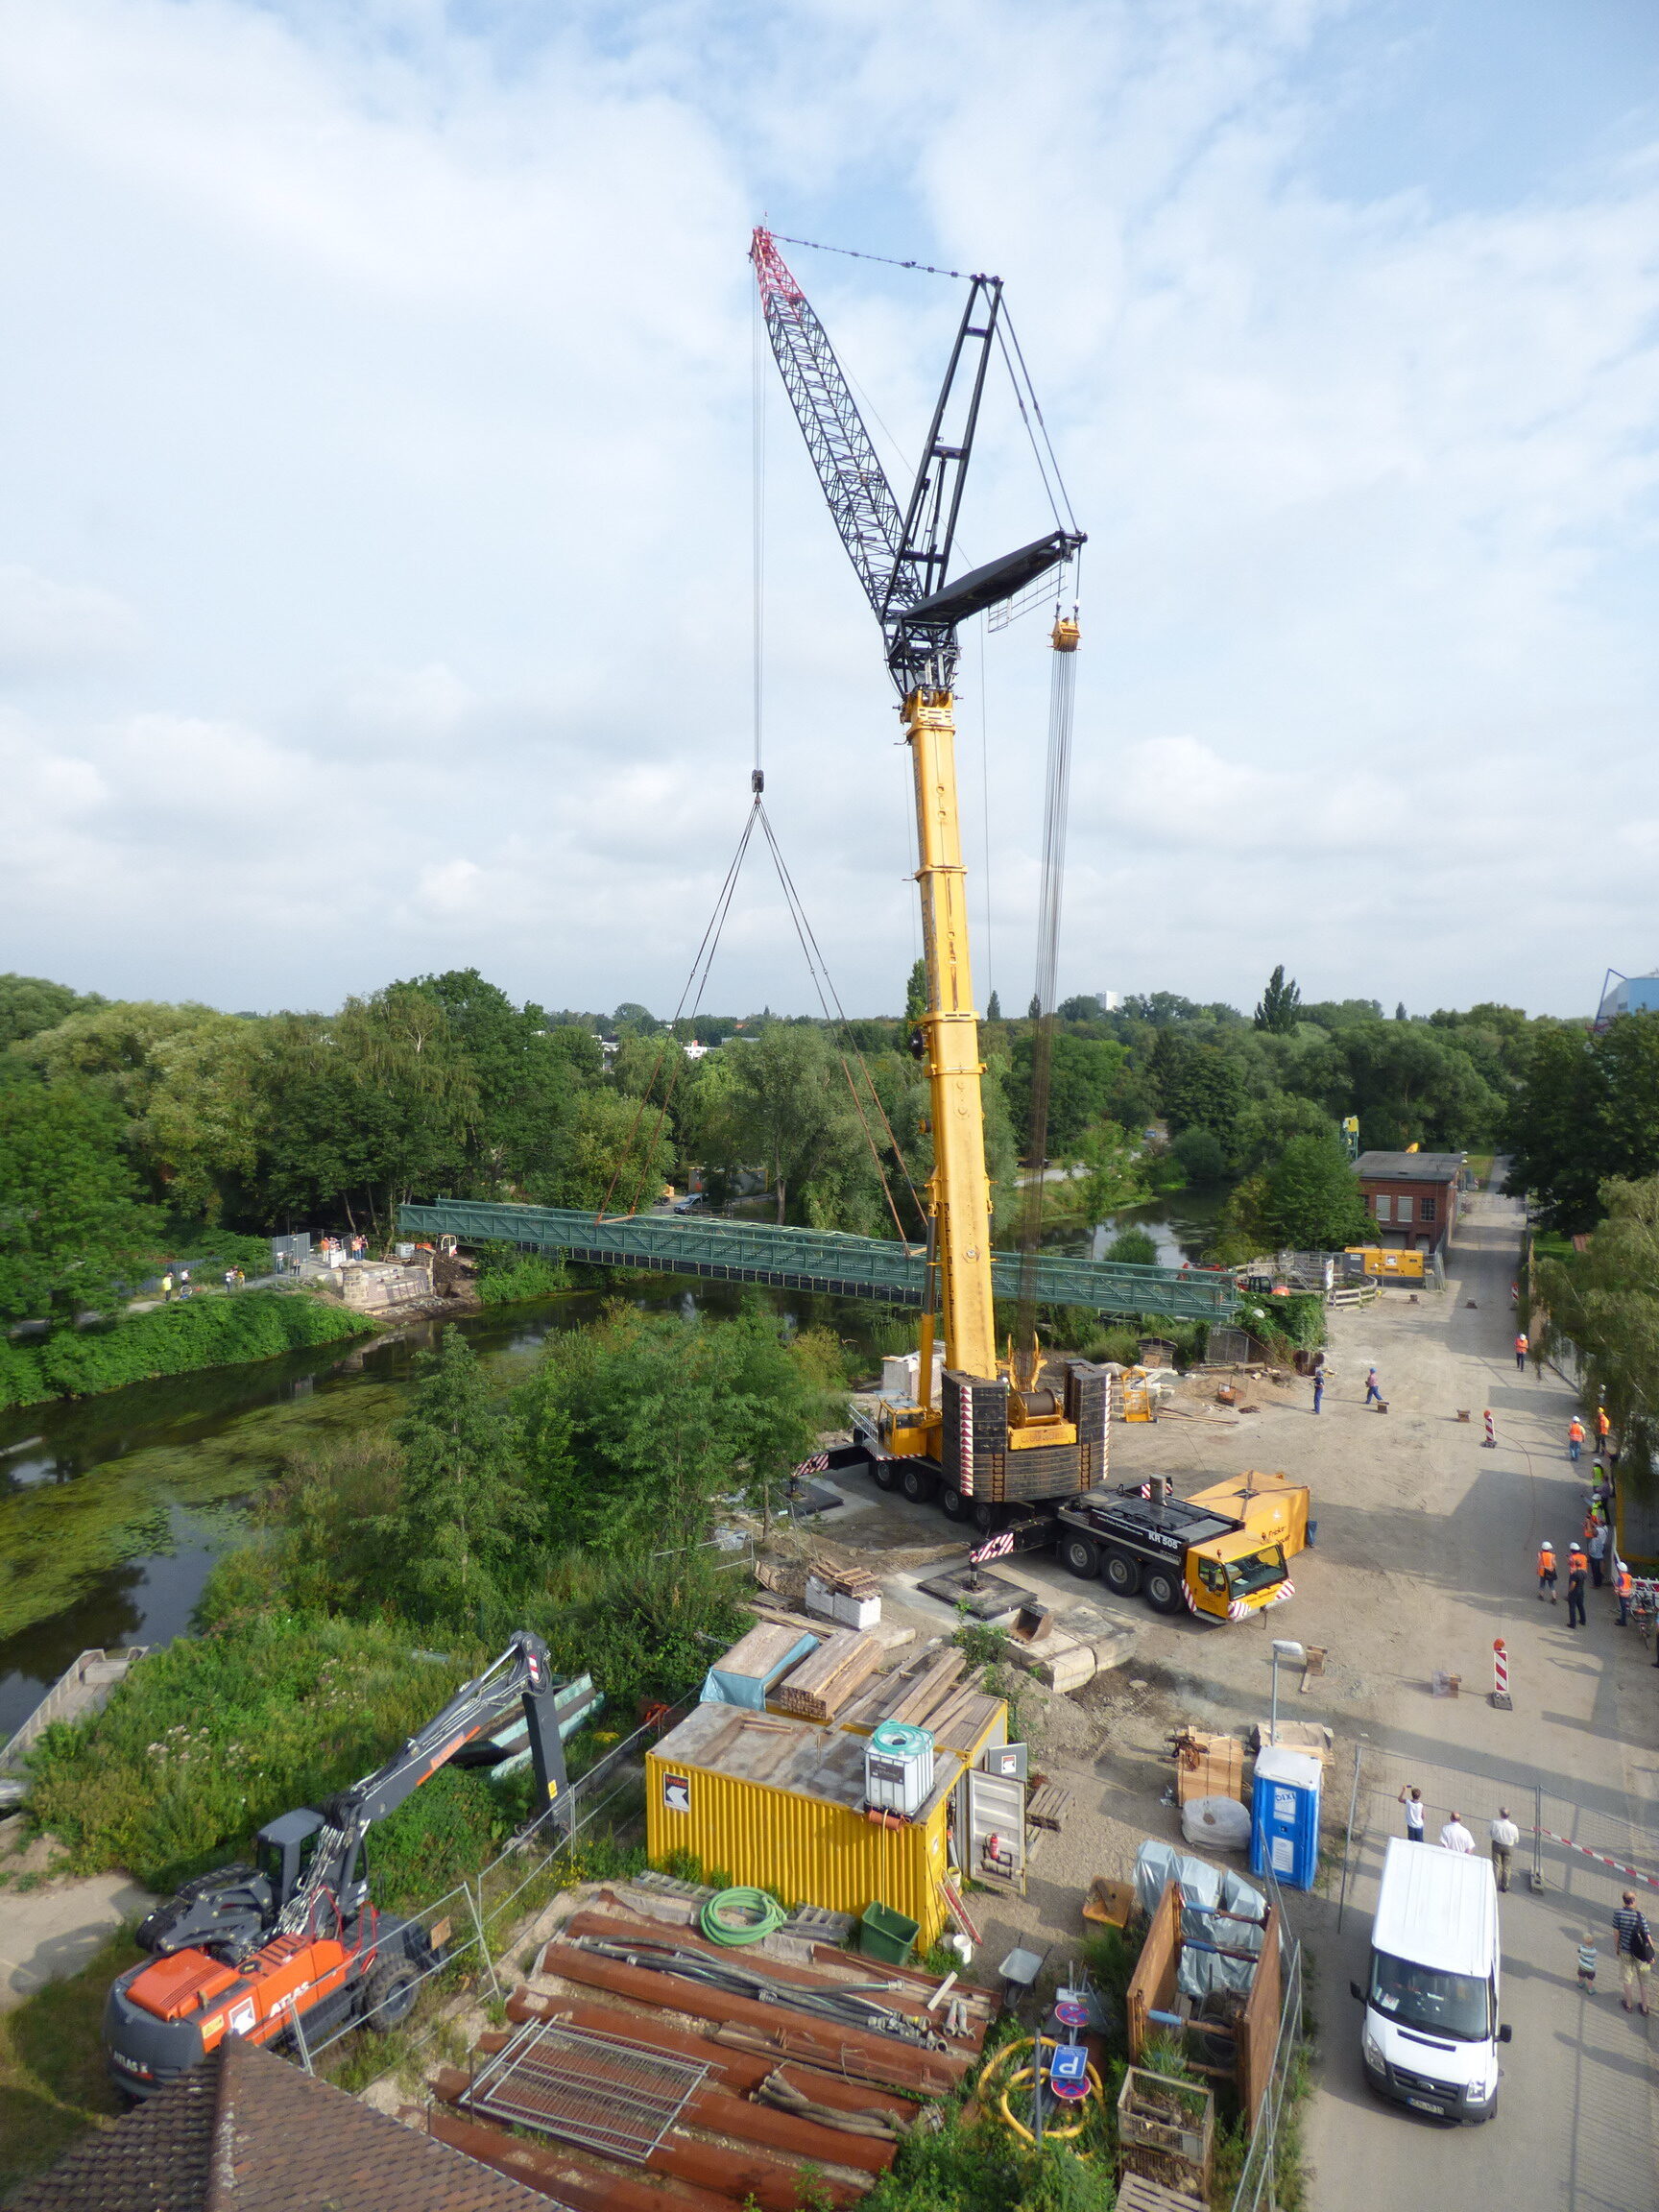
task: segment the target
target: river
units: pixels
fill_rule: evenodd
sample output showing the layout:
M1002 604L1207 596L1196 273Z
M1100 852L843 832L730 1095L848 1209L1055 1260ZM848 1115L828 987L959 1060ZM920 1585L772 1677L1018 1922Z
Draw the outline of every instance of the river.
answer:
M307 1443L392 1416L407 1392L415 1353L434 1346L441 1323L420 1323L368 1345L316 1347L275 1359L151 1382L76 1402L60 1402L0 1412L0 1742L34 1709L43 1692L84 1649L166 1642L186 1630L212 1562L244 1534L249 1498ZM516 1364L527 1366L548 1334L591 1321L611 1292L594 1292L465 1314L456 1323L485 1362L505 1381ZM874 1357L878 1311L842 1301L763 1292L801 1326L822 1323ZM735 1286L700 1285L691 1292L658 1281L635 1293L634 1302L656 1310L733 1311L744 1293Z

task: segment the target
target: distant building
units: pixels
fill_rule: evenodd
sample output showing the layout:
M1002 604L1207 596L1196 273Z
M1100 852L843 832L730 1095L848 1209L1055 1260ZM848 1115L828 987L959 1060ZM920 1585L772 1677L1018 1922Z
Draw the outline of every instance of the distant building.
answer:
M1635 976L1626 976L1609 969L1595 1025L1599 1031L1617 1016L1627 1013L1659 1012L1659 969Z
M1369 1150L1358 1157L1355 1170L1376 1227L1378 1243L1399 1249L1442 1252L1455 1215L1457 1184L1464 1159L1463 1154Z
M1119 1010L1122 1004L1122 994L1115 991L1106 991L1096 994L1097 1000L1103 1013L1110 1014Z

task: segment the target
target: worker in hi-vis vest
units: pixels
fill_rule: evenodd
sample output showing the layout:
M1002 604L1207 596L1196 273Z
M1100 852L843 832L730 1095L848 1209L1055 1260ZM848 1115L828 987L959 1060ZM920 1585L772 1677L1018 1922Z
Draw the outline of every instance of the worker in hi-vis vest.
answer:
M1552 1544L1546 1540L1539 1548L1537 1567L1540 1600L1547 1596L1551 1603L1558 1602L1556 1555Z
M1617 1565L1615 1579L1615 1591L1619 1604L1619 1626L1628 1625L1631 1599L1633 1595L1633 1577L1627 1565L1621 1559Z

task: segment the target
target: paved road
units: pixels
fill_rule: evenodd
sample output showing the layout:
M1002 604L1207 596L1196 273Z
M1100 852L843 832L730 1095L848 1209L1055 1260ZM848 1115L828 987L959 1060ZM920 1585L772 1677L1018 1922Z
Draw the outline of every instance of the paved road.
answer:
M1056 1758L1077 1793L1077 1815L1041 1862L1024 1907L986 1933L991 1943L1027 1929L1065 1957L1075 1940L1078 1892L1093 1872L1125 1873L1140 1836L1175 1834L1159 1795L1168 1775L1162 1730L1177 1717L1235 1729L1266 1714L1270 1635L1290 1635L1330 1649L1326 1676L1291 1701L1297 1718L1329 1720L1337 1736L1336 1831L1346 1812L1348 1747L1361 1748L1356 1864L1341 1931L1334 1896L1293 1899L1290 1910L1312 1953L1322 2064L1310 2124L1314 2212L1447 2203L1459 2212L1644 2212L1659 2203L1659 2022L1623 2014L1616 1990L1581 2001L1575 1987L1575 1940L1592 1922L1605 1928L1622 1884L1593 1861L1545 1846L1545 1891L1503 1900L1503 2015L1515 2027L1497 2118L1485 2128L1454 2130L1376 2102L1363 2082L1349 1980L1361 1974L1377 1872L1403 1782L1420 1785L1441 1819L1455 1805L1480 1833L1501 1801L1527 1826L1541 1793L1545 1826L1659 1875L1659 1677L1604 1593L1592 1593L1587 1629L1569 1633L1565 1609L1538 1605L1531 1567L1541 1536L1563 1548L1583 1521L1585 1483L1564 1455L1572 1396L1558 1377L1515 1371L1509 1294L1522 1225L1514 1203L1481 1194L1455 1237L1445 1294L1388 1292L1376 1307L1333 1315L1334 1382L1316 1420L1308 1394L1260 1392L1261 1413L1230 1427L1201 1415L1112 1431L1114 1479L1166 1471L1183 1489L1248 1466L1286 1469L1314 1485L1319 1544L1297 1567L1294 1602L1258 1624L1214 1627L1122 1608L1141 1629L1138 1652L1096 1703L1070 1701L1077 1742ZM1102 1596L1044 1558L1001 1564L1059 1602ZM1515 1711L1502 1715L1486 1702L1495 1635L1508 1642ZM1376 1359L1389 1402L1385 1416L1363 1409L1364 1367ZM1465 1693L1455 1700L1431 1695L1434 1669L1460 1673ZM892 1505L922 1534L940 1531L932 1510ZM1492 1407L1500 1446L1482 1450L1480 1413Z
M1610 1958L1593 2000L1576 1991L1575 1943L1592 1925L1604 1932L1623 1881L1589 1858L1543 1845L1544 1892L1512 1891L1503 1905L1503 2016L1514 2025L1498 2115L1487 2127L1455 2131L1378 2104L1364 2085L1349 1978L1362 1977L1369 1914L1385 1835L1399 1832L1398 1789L1411 1780L1438 1809L1454 1801L1484 1840L1483 1822L1505 1801L1525 1829L1541 1798L1543 1826L1659 1875L1659 1680L1634 1634L1619 1630L1609 1594L1592 1592L1586 1629L1568 1631L1565 1608L1539 1605L1529 1571L1541 1537L1566 1546L1583 1520L1585 1482L1564 1455L1573 1396L1558 1377L1515 1370L1508 1296L1521 1225L1518 1205L1482 1195L1455 1244L1447 1295L1431 1309L1391 1303L1349 1326L1357 1351L1379 1359L1405 1447L1333 1485L1341 1508L1320 1519L1343 1566L1385 1574L1395 1599L1394 1663L1370 1685L1371 1743L1361 1768L1356 1877L1341 1932L1316 1904L1308 1930L1318 1963L1324 2066L1310 2130L1319 2212L1354 2212L1432 2192L1467 2212L1544 2204L1573 2212L1626 2212L1659 2203L1659 2022L1621 2011ZM1502 1634L1509 1648L1514 1713L1488 1704L1492 1637ZM1425 1679L1435 1666L1462 1671L1466 1694L1452 1701L1428 1695ZM1485 1406L1495 1412L1500 1448L1483 1451L1478 1423ZM1377 1476L1396 1475L1393 1498L1377 1496ZM1467 1430L1455 1421L1458 1406L1475 1415Z

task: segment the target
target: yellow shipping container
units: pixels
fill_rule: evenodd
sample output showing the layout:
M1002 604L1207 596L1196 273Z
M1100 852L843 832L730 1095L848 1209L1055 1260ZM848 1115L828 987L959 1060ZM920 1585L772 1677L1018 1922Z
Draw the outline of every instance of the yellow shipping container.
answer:
M865 1741L845 1732L720 1704L701 1704L647 1755L647 1842L651 1861L661 1865L677 1852L692 1853L709 1872L720 1868L736 1884L770 1889L789 1905L806 1903L858 1916L877 1901L917 1922L919 1952L938 1938L948 1916L939 1884L948 1874L947 1834L951 1795L969 1762L954 1753L936 1750L933 1790L914 1819L896 1826L871 1821L863 1815ZM1005 1738L1006 1707L998 1707L998 1722L987 1727L974 1750Z

